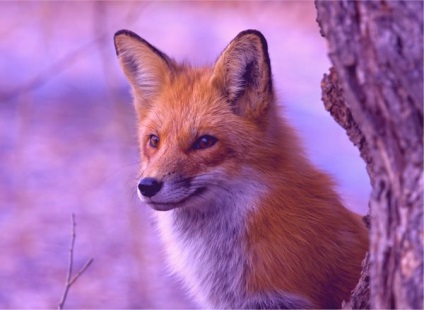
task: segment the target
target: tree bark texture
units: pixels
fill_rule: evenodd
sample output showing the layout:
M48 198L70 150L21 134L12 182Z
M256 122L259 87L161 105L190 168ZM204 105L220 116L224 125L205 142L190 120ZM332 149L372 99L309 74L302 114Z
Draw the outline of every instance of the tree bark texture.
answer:
M373 189L370 201L370 235L371 239L369 263L365 262L361 283L369 282L370 292L360 283L353 293L349 305L354 308L368 307L366 300L369 293L371 308L423 308L423 1L321 1L315 0L321 32L329 43L329 55L334 68L323 80L323 98L326 107L345 129L365 160Z
M370 177L371 181L375 178L372 169L372 159L366 139L353 118L349 109L345 103L343 91L340 85L337 74L334 68L330 68L330 74L325 74L321 84L322 92L322 99L325 107L337 122L341 126L345 129L348 136L352 143L359 149L361 156L367 164L367 171ZM362 264L362 271L358 284L352 293L350 300L342 303L342 309L370 309L369 284L369 254L368 252ZM368 213L364 218L364 222L368 228L370 228L369 217Z

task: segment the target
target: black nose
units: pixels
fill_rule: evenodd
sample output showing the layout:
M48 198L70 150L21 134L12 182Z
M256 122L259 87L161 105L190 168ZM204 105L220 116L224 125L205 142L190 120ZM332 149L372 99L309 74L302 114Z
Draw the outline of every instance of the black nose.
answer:
M138 187L139 190L142 195L147 197L151 197L158 193L162 187L163 183L153 178L151 178L147 177L140 180Z

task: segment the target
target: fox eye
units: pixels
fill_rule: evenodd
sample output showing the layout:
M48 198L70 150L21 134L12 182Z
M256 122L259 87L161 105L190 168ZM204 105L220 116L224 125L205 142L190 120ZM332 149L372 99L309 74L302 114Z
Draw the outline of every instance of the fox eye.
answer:
M203 149L208 148L212 146L217 142L217 138L214 137L209 135L206 135L199 137L196 141L193 146L194 149Z
M154 148L157 148L159 143L159 137L158 137L155 135L151 134L149 137L149 145Z

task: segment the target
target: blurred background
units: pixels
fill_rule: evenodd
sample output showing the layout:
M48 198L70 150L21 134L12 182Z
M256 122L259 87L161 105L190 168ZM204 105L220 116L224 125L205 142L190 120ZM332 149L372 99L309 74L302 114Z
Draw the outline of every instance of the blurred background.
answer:
M319 35L313 1L279 2L110 2L52 2L48 1L32 2L0 2L0 300L0 308L55 308L62 295L68 264L68 251L71 238L71 214L75 213L77 222L74 261L75 273L91 256L95 261L70 290L65 306L71 308L194 308L175 279L167 275L160 243L150 218L151 210L139 203L135 194L138 164L135 118L127 83L118 65L113 45L113 33L123 28L132 30L172 57L199 65L212 63L227 44L242 30L252 28L260 30L267 37L276 87L286 114L300 133L309 154L316 164L333 175L347 206L358 213L366 213L370 187L364 164L345 134L325 110L321 101L320 80L330 66L324 39Z

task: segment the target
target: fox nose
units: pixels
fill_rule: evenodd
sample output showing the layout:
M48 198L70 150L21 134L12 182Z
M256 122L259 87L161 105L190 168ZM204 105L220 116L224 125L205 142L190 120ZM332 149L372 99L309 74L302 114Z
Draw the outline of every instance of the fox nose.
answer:
M163 183L153 178L146 177L146 178L141 179L138 185L139 190L142 195L147 197L151 197L158 193L162 187Z

